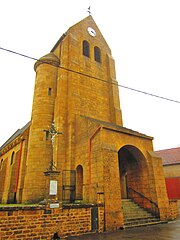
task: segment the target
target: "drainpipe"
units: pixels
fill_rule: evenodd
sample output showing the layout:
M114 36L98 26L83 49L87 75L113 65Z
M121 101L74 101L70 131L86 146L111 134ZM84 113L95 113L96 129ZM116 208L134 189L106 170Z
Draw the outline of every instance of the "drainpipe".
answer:
M18 186L19 181L20 169L21 161L22 151L23 141L22 139L20 146L20 152L18 160L18 165L16 177L16 184L14 189L14 193L16 197Z
M103 127L99 126L89 138L88 141L88 161L89 175L89 196L90 198L91 189L90 191L91 187L90 184L91 186L91 151L92 141L97 134L101 129Z

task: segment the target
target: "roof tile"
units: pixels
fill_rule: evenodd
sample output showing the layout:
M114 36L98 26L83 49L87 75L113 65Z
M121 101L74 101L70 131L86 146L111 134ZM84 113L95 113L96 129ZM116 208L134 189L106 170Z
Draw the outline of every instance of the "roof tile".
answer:
M180 147L176 148L168 149L156 151L157 154L162 158L163 164L164 165L180 164Z

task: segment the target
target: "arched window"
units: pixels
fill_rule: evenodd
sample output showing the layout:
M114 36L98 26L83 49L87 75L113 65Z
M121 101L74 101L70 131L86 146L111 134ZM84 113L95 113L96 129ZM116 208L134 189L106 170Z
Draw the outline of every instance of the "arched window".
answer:
M100 62L101 62L101 52L99 47L95 46L94 49L94 57L95 61Z
M83 55L87 57L90 57L90 49L89 44L85 39L83 42Z
M11 156L11 160L10 164L12 165L14 161L14 157L15 153L14 150Z
M82 200L83 198L83 169L81 165L78 165L76 169L76 200Z

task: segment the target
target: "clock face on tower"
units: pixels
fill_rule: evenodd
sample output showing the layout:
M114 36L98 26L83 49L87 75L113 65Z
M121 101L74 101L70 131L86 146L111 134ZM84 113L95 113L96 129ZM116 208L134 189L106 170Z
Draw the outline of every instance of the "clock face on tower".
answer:
M90 35L94 37L96 36L96 32L93 28L89 27L88 26L87 30Z

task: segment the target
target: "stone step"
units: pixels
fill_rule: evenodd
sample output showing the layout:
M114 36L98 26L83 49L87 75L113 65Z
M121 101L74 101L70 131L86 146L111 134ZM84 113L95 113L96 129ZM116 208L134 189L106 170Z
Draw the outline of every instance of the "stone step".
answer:
M147 211L143 209L123 209L125 208L122 209L125 214L126 212L129 213L134 213L134 212L138 214L139 213L140 214L145 212L149 214L152 214Z
M133 209L131 208L127 209L123 208L123 212L131 213L134 212L138 213L142 213L146 210L137 208ZM148 213L150 212L145 211Z
M131 213L130 214L132 213L141 214L145 213L150 214L149 212L141 208L142 209L138 208L132 209L133 208L125 209L124 208L122 209L124 213L129 213L127 214Z
M145 226L155 224L160 223L160 222L159 218L157 218L150 213L146 211L146 210L142 208L137 204L132 201L133 200L127 199L129 200L122 200L122 207L124 218L124 228L131 227Z
M132 210L130 209L135 210L137 210L135 209L140 210L142 209L139 209L139 206L132 206L128 205L130 206L123 206L121 207L125 210L130 210L128 209Z
M152 214L148 212L136 211L132 211L124 212L123 210L124 216L129 216L133 215L138 216L147 216L151 217L152 215Z
M125 214L127 215L124 214L124 219L132 219L145 218L152 218L155 216L143 214L127 214L129 215Z
M137 224L125 225L124 224L123 229L133 228L138 227L142 227L146 226L159 224L166 223L168 222L157 221L155 222L141 223Z
M158 220L153 220L155 221L137 221L126 223L125 222L125 226L129 226L140 225L149 225L155 222L156 222L157 224Z
M150 222L160 220L154 217L151 218L134 218L124 219L125 224L128 224L134 222L132 223L139 222Z
M126 217L128 216L124 217L124 221L132 220L145 219L158 219L156 217L152 216L136 216L132 215L130 216Z
M134 208L135 207L139 207L139 205L131 201L125 202L126 201L122 202L122 206L126 208L126 207L130 207Z

